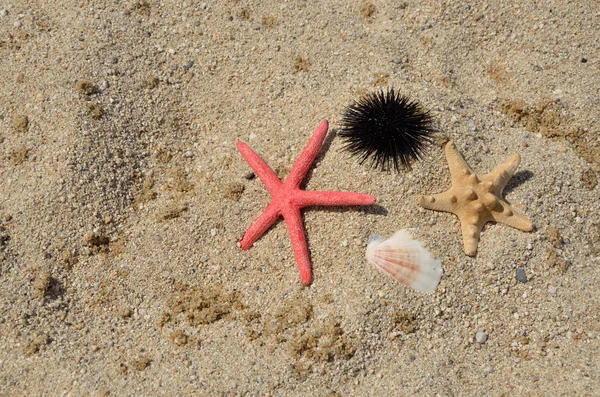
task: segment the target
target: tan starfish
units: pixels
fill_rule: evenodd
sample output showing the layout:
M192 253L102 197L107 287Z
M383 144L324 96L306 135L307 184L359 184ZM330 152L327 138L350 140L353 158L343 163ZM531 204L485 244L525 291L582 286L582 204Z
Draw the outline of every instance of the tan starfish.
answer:
M465 253L470 256L474 256L477 250L480 233L484 225L490 221L500 222L524 231L529 231L533 230L533 225L526 216L513 210L507 202L502 199L502 191L516 170L520 162L520 154L513 154L506 161L489 173L484 175L476 175L458 151L454 142L450 141L445 145L445 151L451 175L451 188L445 192L429 196L419 196L417 200L418 204L427 209L454 213L460 219Z

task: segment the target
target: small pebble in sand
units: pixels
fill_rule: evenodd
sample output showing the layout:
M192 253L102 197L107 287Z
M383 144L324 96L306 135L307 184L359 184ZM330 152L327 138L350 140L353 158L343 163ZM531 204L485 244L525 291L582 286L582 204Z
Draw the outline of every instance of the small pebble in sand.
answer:
M185 157L188 158L194 157L193 156L193 152L190 150L189 150L185 152Z
M133 361L132 364L133 368L134 368L139 371L143 371L145 369L150 365L151 361L151 360L146 357L141 357L138 359Z
M486 342L488 338L488 334L483 331L478 331L476 334L475 338L477 343L482 344Z
M29 119L27 115L19 115L21 114L14 116L13 121L14 123L16 128L21 132L26 132L28 128L29 124Z
M531 250L533 249L533 245L530 243L528 243L527 248L527 250Z
M521 145L523 148L527 148L528 147L528 143L526 141L522 141L521 144Z
M6 9L2 9L1 11L0 9L0 16L4 17L5 16L9 13L8 12Z
M528 280L528 279L525 272L522 268L517 268L516 273L516 280L522 283L526 283Z
M128 319L130 318L132 314L132 310L130 308L126 307L121 307L117 309L117 316L123 319Z
M84 80L78 80L75 85L75 90L85 95L89 95L93 94L96 90L96 86L92 83L88 81Z
M44 269L39 271L35 278L33 282L33 286L41 298L46 295L50 287L52 279L49 270Z
M557 291L557 288L554 286L549 286L548 289L548 293L551 295L555 295Z
M245 174L244 177L247 180L251 180L255 179L256 176L254 172L249 172Z
M18 20L14 22L13 26L16 28L20 28L22 26L22 22Z
M194 65L194 61L193 60L189 60L186 65L183 66L183 69L188 70Z
M231 182L233 183L229 183L224 186L224 194L227 198L235 201L239 201L245 189L245 187L242 183L238 182Z
M144 84L146 88L155 88L159 86L160 80L158 77L154 76L149 76L146 80Z
M111 64L116 64L117 62L117 58L113 56L109 56L106 61L106 63Z
M481 147L482 152L487 153L489 152L489 147L485 144L484 143Z

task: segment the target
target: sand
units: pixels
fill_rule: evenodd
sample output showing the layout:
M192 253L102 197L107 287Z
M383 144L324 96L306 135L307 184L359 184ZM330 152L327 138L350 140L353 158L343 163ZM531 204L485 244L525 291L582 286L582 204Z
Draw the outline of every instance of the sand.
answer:
M428 1L383 2L167 1L44 1L0 0L0 395L119 396L123 395L506 396L600 396L600 214L599 192L600 8L595 0L574 2ZM522 156L521 166L505 190L505 198L536 225L529 234L498 223L485 226L476 257L465 256L456 216L422 209L414 202L419 195L447 191L451 181L441 145L431 146L422 161L399 173L376 171L348 156L336 134L344 108L364 94L391 86L417 100L435 116L440 142L451 138L476 173L488 172L514 152ZM234 147L237 139L245 140L281 177L285 177L320 120L329 119L331 128L327 144L307 179L306 189L354 191L375 195L377 208L311 208L303 212L315 278L311 287L302 287L284 222L277 223L247 252L237 246L241 236L269 202L269 194ZM444 276L433 294L417 293L377 273L363 258L369 234L387 235L406 227L443 262Z

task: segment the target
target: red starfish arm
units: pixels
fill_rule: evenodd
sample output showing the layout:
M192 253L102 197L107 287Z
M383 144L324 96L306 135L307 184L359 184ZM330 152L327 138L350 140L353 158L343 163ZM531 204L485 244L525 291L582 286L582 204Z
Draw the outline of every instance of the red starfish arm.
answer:
M286 222L290 236L291 241L301 279L304 285L310 285L312 278L311 266L305 233L301 215L299 208L289 208L284 214L284 218Z
M299 157L293 167L285 181L288 186L299 187L306 174L310 168L321 147L328 130L328 120L323 120L316 129Z
M265 185L271 195L279 189L282 185L282 183L273 171L247 144L241 141L237 141L236 146L242 155L260 179Z
M245 250L249 249L269 228L277 219L282 214L277 206L272 203L271 202L259 217L252 224L245 234L240 243L242 249Z
M366 194L350 192L320 191L307 191L297 190L297 202L301 207L317 205L326 206L366 205L370 205L376 203L376 198L370 195Z

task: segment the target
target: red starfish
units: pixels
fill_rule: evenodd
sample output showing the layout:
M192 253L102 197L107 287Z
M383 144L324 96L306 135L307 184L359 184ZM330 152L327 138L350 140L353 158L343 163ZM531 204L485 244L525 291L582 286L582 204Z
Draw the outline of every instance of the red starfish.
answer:
M246 232L241 242L241 248L246 251L259 239L281 215L285 219L302 281L306 285L311 284L311 265L300 209L307 206L328 206L369 205L375 203L375 197L365 194L346 192L322 191L305 191L300 189L300 185L311 166L321 147L328 130L328 120L323 120L317 128L287 177L284 184L280 180L267 164L246 144L240 141L237 142L237 148L264 184L272 197L272 201Z

